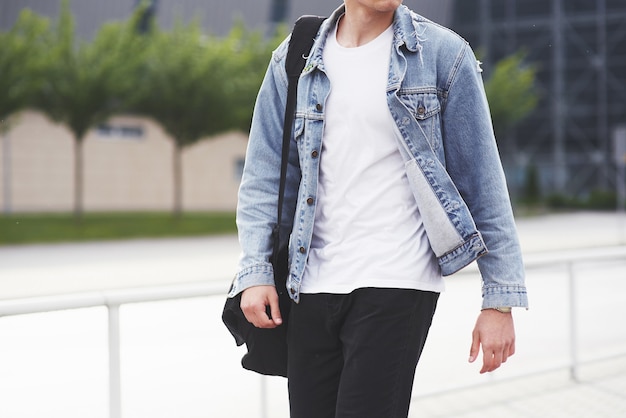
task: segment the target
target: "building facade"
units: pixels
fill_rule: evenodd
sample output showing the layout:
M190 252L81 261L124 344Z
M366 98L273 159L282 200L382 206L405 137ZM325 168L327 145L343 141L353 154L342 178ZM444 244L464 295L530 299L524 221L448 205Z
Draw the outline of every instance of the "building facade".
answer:
M614 144L626 125L626 0L455 0L454 5L453 27L481 52L486 78L496 61L521 49L526 51L528 62L536 64L538 69L538 85L542 99L533 114L505 138L498 138L513 189L522 187L529 167L535 167L540 176L541 187L545 194L554 193L583 196L595 189L613 191L619 183Z
M146 0L152 5L157 23L164 28L171 28L177 20L188 21L196 19L207 31L221 36L228 32L236 20L241 20L249 27L261 30L269 30L278 22L292 23L303 14L328 15L341 4L342 0L320 0L316 1L296 0L232 0L226 1L204 0ZM128 18L142 0L70 0L70 8L76 19L76 30L80 37L90 38L102 23L113 20L120 20ZM1 0L0 5L0 30L5 30L11 27L22 9L28 8L39 14L53 18L58 15L62 0ZM450 23L452 0L431 1L427 0L409 0L404 3L425 16L444 24Z

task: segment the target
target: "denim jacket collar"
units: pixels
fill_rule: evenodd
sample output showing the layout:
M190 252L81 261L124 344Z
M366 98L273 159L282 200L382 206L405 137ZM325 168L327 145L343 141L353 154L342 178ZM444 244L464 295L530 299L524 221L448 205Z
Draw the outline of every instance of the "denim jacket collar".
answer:
M421 50L421 43L423 40L419 35L418 27L416 28L413 21L413 17L422 18L414 14L405 6L401 5L395 12L393 25L394 29L394 47L398 48L402 45L406 46L407 50L414 52ZM345 5L342 5L334 11L328 19L324 21L319 30L319 35L315 41L310 53L308 61L302 73L307 73L316 68L324 69L322 57L323 53L323 47L331 30L333 30L339 19L345 12Z

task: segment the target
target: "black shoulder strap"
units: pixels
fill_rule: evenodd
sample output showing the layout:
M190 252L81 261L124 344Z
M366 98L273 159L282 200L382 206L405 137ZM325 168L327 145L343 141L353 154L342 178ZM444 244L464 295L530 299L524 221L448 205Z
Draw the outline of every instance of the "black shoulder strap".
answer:
M274 255L278 254L280 244L278 236L279 226L281 222L289 152L289 146L292 135L293 125L293 120L295 116L298 80L306 62L305 56L309 54L320 26L325 18L316 16L302 16L295 22L289 44L285 65L288 78L288 88L283 130L282 156L281 165L281 172L279 188L277 222L273 232L274 242Z
M286 59L285 66L288 77L298 77L304 68L306 61L305 57L310 52L319 28L325 17L304 15L295 22L290 40Z

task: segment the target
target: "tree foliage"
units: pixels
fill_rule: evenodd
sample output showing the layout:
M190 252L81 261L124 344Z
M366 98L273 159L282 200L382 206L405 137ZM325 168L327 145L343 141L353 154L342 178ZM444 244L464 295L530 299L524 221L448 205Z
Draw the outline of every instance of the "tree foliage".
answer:
M54 119L68 126L75 136L77 141L82 141L90 128L102 122L121 109L125 98L132 93L134 81L143 47L141 39L135 36L133 22L107 23L100 28L91 42L75 39L74 20L69 10L68 4L64 1L59 19L54 29L50 34L52 47L48 54L51 61L45 83L36 98L33 104Z
M493 73L485 83L485 89L490 105L494 128L497 137L529 115L536 108L539 98L535 85L537 68L533 65L527 65L525 61L526 55L522 50L497 62Z
M230 55L231 65L229 74L224 81L224 87L231 112L229 119L232 128L248 131L251 123L253 106L260 85L273 50L287 34L286 27L278 27L272 39L264 39L259 32L251 32L245 29L244 23L240 21L235 24L228 37L225 47Z
M29 10L23 10L14 26L9 32L0 34L0 132L6 125L5 121L13 114L28 106L31 102L34 94L40 89L46 74L46 64L50 62L46 53L50 45L47 36L50 24L48 20L33 13Z
M148 36L148 48L137 87L140 92L136 101L131 104L131 109L136 112L149 115L159 121L180 146L186 146L206 136L232 129L248 130L254 99L275 43L263 39L259 33L246 30L242 24L237 24L228 36L221 38L204 34L196 23L185 25L179 23L169 33L155 27Z

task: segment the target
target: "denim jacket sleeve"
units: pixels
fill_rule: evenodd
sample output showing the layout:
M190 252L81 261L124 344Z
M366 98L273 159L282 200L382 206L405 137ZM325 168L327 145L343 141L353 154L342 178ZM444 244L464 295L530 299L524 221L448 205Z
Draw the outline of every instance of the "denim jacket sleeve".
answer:
M483 308L503 306L528 307L522 257L506 183L492 127L491 118L478 61L469 45L465 42L457 57L455 65L447 81L447 95L443 107L442 120L447 171L467 204L478 229L482 235L489 252L477 260L483 282Z
M250 287L258 285L274 285L273 270L270 260L273 247L271 232L277 221L277 205L280 174L283 126L287 86L287 79L284 67L284 60L289 40L285 40L274 52L256 100L241 184L238 195L237 224L241 253L236 274L229 292L231 297ZM300 173L296 147L291 145L281 229L281 241L288 239L294 212Z

